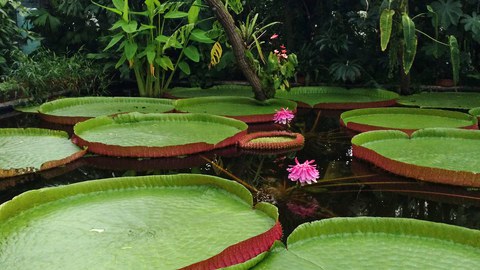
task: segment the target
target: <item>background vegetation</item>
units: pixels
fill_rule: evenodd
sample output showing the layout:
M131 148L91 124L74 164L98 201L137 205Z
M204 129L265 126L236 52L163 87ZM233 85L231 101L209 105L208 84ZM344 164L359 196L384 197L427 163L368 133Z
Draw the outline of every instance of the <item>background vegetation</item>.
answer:
M238 28L247 26L258 13L252 32L244 34L244 38L257 37L267 57L279 43L298 56L298 67L295 74L297 82L307 84L388 85L397 90L402 76L401 62L395 50L382 51L380 44L380 13L386 7L393 4L406 5L406 12L416 25L418 42L415 58L409 74L410 91L415 91L416 85L434 85L441 79L451 79L452 69L448 46L444 46L432 39L446 43L449 35L457 39L460 52L460 85L477 85L480 77L479 67L480 57L480 2L476 0L438 0L434 1L380 0L364 0L355 2L343 0L326 1L308 0L245 0L242 7L234 6L230 9ZM47 50L68 62L77 61L87 63L86 58L94 59L99 64L95 70L122 82L133 80L133 70L129 68L129 61L118 64L123 47L113 50L103 51L116 33L108 29L118 20L118 15L86 0L43 0L37 10L28 10L21 6L19 1L0 0L0 74L2 82L18 78L20 62L33 64L43 57L35 54L45 55L45 49L27 56L21 54L19 47L27 39L37 38ZM186 82L192 85L208 86L217 80L245 80L238 68L222 28L215 21L213 12L202 1L198 1L202 6L198 28L208 32L207 37L222 44L223 56L217 66L210 63L212 44L198 42L188 43L196 48L193 61L188 62L188 72L177 72L173 78L173 83ZM173 34L179 25L189 22L187 17L181 17L166 25L165 33ZM25 25L17 26L16 19L17 14L27 17L31 27L27 31ZM130 11L146 10L142 1L130 1ZM114 8L120 1L98 0L98 4ZM258 60L259 55L251 40L245 44ZM165 55L175 60L183 50L171 51ZM277 44L271 44L270 36L278 33ZM190 7L194 1L182 1L185 7ZM393 26L392 39L397 34ZM66 70L55 75L69 74ZM393 24L400 22L394 18ZM56 65L61 68L67 65Z

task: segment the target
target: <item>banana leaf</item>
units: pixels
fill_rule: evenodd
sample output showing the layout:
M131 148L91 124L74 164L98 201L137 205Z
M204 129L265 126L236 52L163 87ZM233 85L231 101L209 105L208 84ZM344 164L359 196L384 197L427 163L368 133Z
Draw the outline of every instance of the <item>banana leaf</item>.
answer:
M152 113L161 113L173 111L173 101L169 99L146 98L140 97L80 97L78 98L67 98L59 99L45 103L40 106L39 111L41 118L47 121L61 124L72 125L85 120L99 116L112 115L131 112Z
M86 151L76 146L70 141L66 132L34 128L7 128L5 129L0 129L0 178L7 177L40 171L63 165L79 158L84 155Z
M292 100L297 102L299 107L309 108L330 109L335 109L342 110L362 108L391 106L395 104L396 99L399 97L396 93L381 89L373 89L361 88L347 89L339 87L326 87L317 86L313 87L295 87L288 91L278 91L275 97Z
M381 130L362 133L352 138L353 152L354 157L366 160L381 168L396 174L421 180L454 185L480 187L480 161L477 156L480 151L480 131L448 128L429 128L416 131L409 137L406 133L395 130Z
M243 85L230 85L218 85L208 88L203 89L198 87L190 88L192 87L178 87L170 89L166 94L171 97L176 98L191 98L196 97L219 96L231 96L250 97L254 97L253 91L251 86Z
M224 147L235 144L245 135L248 127L244 122L224 117L206 114L186 114L182 113L162 114L143 114L134 112L115 116L104 116L77 123L74 127L74 141L80 146L86 146L90 152L111 156L134 157L169 157L197 153Z
M460 112L432 109L404 108L394 107L389 108L378 108L358 109L345 112L341 114L340 119L341 125L357 132L362 132L374 130L389 129L394 129L403 131L410 134L417 130L422 128L439 127L455 128L478 129L478 120L471 115Z
M480 93L470 92L424 92L407 96L403 96L398 99L397 103L401 105L415 107L426 108L457 109L468 110L476 107L480 107Z
M282 234L277 209L272 205L260 202L255 206L250 192L238 183L213 176L189 174L115 178L89 181L80 183L25 192L0 206L0 259L3 269L133 269L139 267L146 269L215 269L246 262L267 250Z
M277 110L283 108L287 108L295 112L297 106L295 102L282 99L270 99L262 102L248 97L227 97L204 97L183 99L175 101L175 109L180 112L199 113L205 113L229 117L250 123L273 122L273 117Z
M252 269L256 270L271 269L285 270L290 269L368 269L476 269L480 261L480 231L449 225L419 220L400 218L387 218L357 217L355 218L334 218L302 224L294 230L287 240L287 249L281 244L276 244L271 250L264 260Z

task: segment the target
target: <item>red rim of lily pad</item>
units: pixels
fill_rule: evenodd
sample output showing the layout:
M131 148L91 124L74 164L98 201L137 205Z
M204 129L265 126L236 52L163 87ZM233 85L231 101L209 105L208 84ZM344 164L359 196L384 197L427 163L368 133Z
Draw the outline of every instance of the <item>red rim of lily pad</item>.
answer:
M165 157L171 157L199 153L221 148L237 144L239 140L247 134L247 125L242 122L224 117L205 114L188 114L184 113L176 114L151 114L129 113L115 116L109 116L99 117L76 124L74 128L75 133L72 137L72 141L79 146L88 148L88 151L98 154L103 155L121 157L146 157L150 158ZM132 121L131 122L164 120L168 121L175 120L177 123L182 121L186 122L197 119L206 123L209 121L216 121L224 125L232 127L238 130L234 135L226 138L214 144L205 142L197 142L167 146L150 146L142 145L141 138L138 145L132 146L124 146L99 142L94 142L83 139L79 133L99 126L112 124L119 123Z
M304 138L302 134L285 131L267 131L263 132L256 132L248 134L242 138L239 142L239 146L244 149L265 150L274 150L293 149L297 149L303 147L304 143ZM263 138L272 138L273 141L267 142L254 142L255 139L260 139ZM286 138L291 139L288 141L275 141L274 142L275 138Z
M480 187L480 173L477 173L469 171L458 171L446 169L423 166L414 164L401 162L382 155L375 151L361 145L369 141L373 141L382 138L382 132L397 132L395 137L401 137L405 136L408 140L412 139L417 134L426 133L430 131L440 130L456 130L458 129L438 128L431 128L429 129L423 129L416 131L411 135L409 135L400 131L393 130L373 131L359 134L352 139L352 148L353 156L370 162L380 168L395 174L425 181L453 185L472 187ZM460 132L469 130L457 130ZM375 136L376 132L380 136ZM364 135L365 139L360 138ZM468 131L471 132L478 132L476 131Z
M398 130L406 133L410 135L421 128L414 129L410 129L389 127L359 123L353 121L349 121L345 123L344 119L350 116L357 116L370 114L372 115L377 113L379 114L383 112L387 114L390 110L393 113L397 112L406 114L410 113L413 115L418 115L423 113L426 115L432 115L432 116L457 118L461 120L466 120L470 121L469 125L455 127L455 128L466 129L478 129L478 122L473 118L467 114L461 112L449 111L434 109L406 108L398 107L392 107L388 108L372 108L356 109L342 113L340 116L340 125L346 128L355 132L365 132L377 130Z
M283 233L281 225L278 220L273 227L266 232L250 238L225 249L220 253L208 259L188 266L180 269L185 270L208 269L217 269L234 265L243 263L270 249L276 240L281 238Z

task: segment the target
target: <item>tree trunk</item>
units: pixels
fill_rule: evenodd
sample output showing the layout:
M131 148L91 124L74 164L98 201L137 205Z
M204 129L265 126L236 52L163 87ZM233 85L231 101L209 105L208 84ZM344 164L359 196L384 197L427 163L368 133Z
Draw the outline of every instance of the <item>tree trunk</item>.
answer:
M243 40L240 35L236 30L236 26L232 17L224 5L221 0L205 0L211 8L215 14L217 19L222 25L226 33L233 50L234 55L239 66L244 75L251 85L253 89L256 99L262 101L268 98L262 90L261 82L259 77L256 73L253 67L246 57L245 51L246 49Z

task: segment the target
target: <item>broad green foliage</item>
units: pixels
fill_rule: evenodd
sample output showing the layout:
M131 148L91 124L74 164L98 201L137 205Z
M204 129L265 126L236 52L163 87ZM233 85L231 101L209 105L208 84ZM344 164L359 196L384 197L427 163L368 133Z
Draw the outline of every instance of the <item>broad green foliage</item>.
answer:
M471 16L467 14L464 14L464 18L460 22L464 23L464 27L465 31L468 31L472 32L472 35L475 40L480 43L480 15L478 14L474 11Z
M434 11L438 14L439 22L442 27L447 28L451 25L457 25L459 21L463 14L462 9L462 3L457 0L441 0L433 2L430 4Z
M455 86L457 84L459 80L460 64L460 53L457 40L454 35L449 36L449 37L450 57L452 68L453 78Z
M405 74L408 74L415 58L417 47L417 37L415 31L415 24L406 13L402 13L403 40L405 44L403 54L403 65Z
M389 42L392 30L392 24L393 16L395 13L395 11L390 9L386 9L382 11L380 18L380 25L381 43L381 47L382 51L385 51Z
M114 7L100 6L116 14L120 17L110 29L115 32L105 50L116 46L121 54L120 60L116 64L117 69L125 63L134 71L139 91L141 96L159 97L169 86L178 68L187 75L191 72L190 67L184 56L195 63L200 61L199 48L193 43L213 43L206 31L198 27L201 4L201 0L195 0L189 7L185 2L167 1L162 3L157 0L146 0L143 11L131 10L128 0L113 0Z

